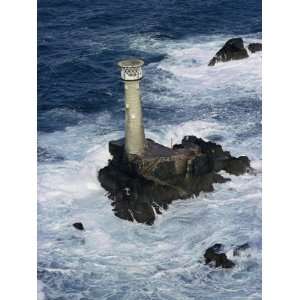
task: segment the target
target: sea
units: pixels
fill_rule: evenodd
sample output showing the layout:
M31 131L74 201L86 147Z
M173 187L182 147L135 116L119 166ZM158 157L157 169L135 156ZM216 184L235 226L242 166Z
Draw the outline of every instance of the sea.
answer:
M189 300L248 300L261 299L261 105L261 52L253 53L246 59L217 64L214 68L206 65L229 38L242 37L246 45L252 42L262 42L261 0L126 0L38 0L38 192L38 300ZM255 172L239 176L221 173L232 181L214 185L214 192L201 194L197 197L173 202L163 214L158 216L153 226L129 222L114 216L111 203L97 179L97 172L109 161L108 141L124 137L124 89L117 62L129 58L139 58L145 60L144 77L140 83L146 136L167 146L179 142L186 134L217 142L234 156L247 155ZM203 255L206 249L216 243L224 244L229 258L237 265L232 269L213 268L204 264ZM243 243L249 243L250 249L240 257L233 256L232 248ZM71 225L75 222L82 222L86 231L78 231Z

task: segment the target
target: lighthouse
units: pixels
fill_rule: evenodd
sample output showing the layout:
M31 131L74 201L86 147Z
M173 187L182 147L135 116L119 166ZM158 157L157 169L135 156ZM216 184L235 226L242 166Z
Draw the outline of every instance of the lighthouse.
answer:
M131 155L135 155L142 156L144 152L145 144L145 139L143 119L142 109L141 102L139 81L143 78L142 68L144 61L137 59L128 59L128 60L119 61L118 65L121 69L121 77L124 82L125 94L125 151L128 157Z
M198 196L201 191L213 191L213 184L226 182L228 180L218 173L222 170L231 174L240 175L251 170L250 161L246 156L234 157L227 151L223 151L221 145L192 136L184 136L180 144L176 144L170 148L151 139L145 139L139 83L143 76L142 69L144 62L138 59L122 60L117 64L121 69L121 77L124 83L125 91L125 138L109 141L109 151L112 156L107 165L99 171L98 178L103 188L108 192L108 196L112 201L113 210L116 216L123 219L152 225L157 214L161 214L161 209L166 209L173 200L182 199L187 199L194 196Z

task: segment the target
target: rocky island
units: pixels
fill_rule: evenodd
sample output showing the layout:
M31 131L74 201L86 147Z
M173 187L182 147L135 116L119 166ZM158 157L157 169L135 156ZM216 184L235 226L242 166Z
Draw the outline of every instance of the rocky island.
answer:
M250 170L250 162L247 156L234 157L227 151L222 150L221 145L192 136L185 136L180 144L176 144L171 148L165 146L145 137L139 88L139 81L143 76L142 69L143 61L135 59L122 61L118 64L121 69L121 77L124 81L125 91L125 138L109 142L109 151L112 157L107 166L99 171L98 178L103 188L108 192L108 196L112 201L113 210L117 217L130 221L134 221L150 225L154 223L156 215L161 213L173 201L179 199L186 199L194 196L198 196L201 191L206 192L213 192L213 184L226 182L231 179L225 178L218 173L222 170L235 175L240 175Z
M215 54L213 58L209 61L208 66L214 66L216 63L225 62L232 60L238 60L246 58L250 57L247 50L247 48L251 54L257 52L262 51L262 44L260 43L251 43L245 48L243 39L241 38L233 38L228 40L220 50Z
M103 188L108 191L108 196L112 201L113 208L115 215L123 219L145 223L149 225L153 224L156 214L161 214L163 209L167 209L169 204L173 201L179 199L186 199L194 196L198 196L201 191L205 192L209 192L213 191L213 184L226 182L231 179L222 177L218 172L222 170L235 175L240 175L250 170L250 161L246 156L234 157L227 151L224 151L220 145L192 136L185 136L180 144L174 145L172 149L159 144L152 140L146 138L145 145L145 151L143 156L134 155L128 158L125 149L125 140L123 139L109 142L109 150L113 158L109 161L108 165L99 171L98 178Z

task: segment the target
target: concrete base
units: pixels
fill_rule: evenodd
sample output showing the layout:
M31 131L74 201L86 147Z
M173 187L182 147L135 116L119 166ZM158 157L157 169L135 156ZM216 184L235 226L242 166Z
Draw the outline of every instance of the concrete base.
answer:
M112 200L112 204L114 208L115 215L123 219L145 223L150 225L154 222L156 214L160 214L173 200L180 199L185 199L199 195L200 191L208 192L213 191L213 183L220 183L230 180L221 176L218 172L224 170L232 174L239 175L244 173L250 170L250 162L248 158L244 156L237 158L231 156L229 152L223 150L220 145L210 142L206 142L200 138L192 136L185 136L180 145L174 145L173 149L164 146L149 139L145 140L145 151L143 157L134 155L127 157L125 153L124 139L109 142L109 150L114 159L109 161L108 166L100 170L98 177L101 184L108 192L108 197Z

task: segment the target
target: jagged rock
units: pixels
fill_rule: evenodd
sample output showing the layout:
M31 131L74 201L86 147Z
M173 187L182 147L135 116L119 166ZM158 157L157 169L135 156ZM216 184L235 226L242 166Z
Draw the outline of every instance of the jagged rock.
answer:
M248 157L244 156L239 156L241 157L235 158L233 157L227 160L224 165L224 170L228 172L229 173L236 175L240 175L245 173L250 164L250 161Z
M214 66L216 63L221 62L226 62L232 60L236 60L246 58L249 56L246 49L245 50L243 39L241 38L234 38L229 40L224 44L224 45L215 55L210 61L208 65L209 66Z
M224 245L220 244L216 244L211 247L208 248L205 252L204 256L205 260L205 264L209 264L212 265L212 263L215 267L230 268L234 267L236 265L230 260L229 260L224 252Z
M77 223L73 223L73 227L79 230L84 230L84 227L82 223L80 222L75 222Z
M249 243L245 243L241 245L235 247L233 251L233 256L240 256L242 252L243 252L250 248L250 247Z
M262 51L262 44L260 43L250 43L248 46L249 51L252 53L259 52L257 51Z
M98 178L103 188L108 191L108 197L112 200L113 210L117 217L130 221L135 221L151 225L154 221L157 214L161 214L163 209L167 209L169 204L173 201L179 199L186 199L194 196L198 196L201 191L208 192L213 191L213 183L223 183L230 180L218 174L219 171L224 170L232 174L239 175L250 170L250 160L246 157L233 158L228 151L224 151L220 145L212 142L206 142L200 138L193 136L185 136L181 144L175 145L172 149L159 144L150 139L146 139L145 150L143 157L134 156L126 157L124 147L124 139L109 142L109 150L114 159L109 161L108 165L99 171Z

